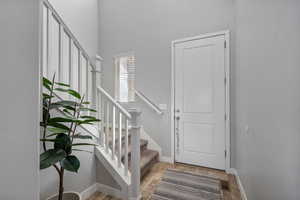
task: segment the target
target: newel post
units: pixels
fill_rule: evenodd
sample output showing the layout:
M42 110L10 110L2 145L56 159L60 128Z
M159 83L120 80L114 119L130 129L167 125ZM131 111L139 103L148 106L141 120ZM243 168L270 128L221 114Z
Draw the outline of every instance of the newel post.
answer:
M102 57L101 57L97 55L96 58L95 64L95 68L92 72L92 108L98 111L98 112L95 117L101 119L102 115L101 101L97 89L98 86L101 86L102 72L102 64L103 60ZM99 122L99 126L100 128L100 124Z
M97 89L98 86L101 86L102 67L102 63L103 59L101 57L97 55L96 58L95 68L92 72L92 86L93 84L92 92L93 90L92 99L92 103L93 109L97 109L98 100Z
M132 148L131 159L131 191L130 200L140 200L141 198L140 185L140 145L141 123L141 111L137 109L130 109L129 112L131 115L131 127L130 131L131 137L131 144Z

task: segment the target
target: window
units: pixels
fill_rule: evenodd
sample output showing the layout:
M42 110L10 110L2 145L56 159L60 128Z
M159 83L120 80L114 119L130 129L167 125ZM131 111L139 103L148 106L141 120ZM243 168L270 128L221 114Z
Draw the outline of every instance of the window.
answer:
M135 56L132 54L127 54L127 55L115 57L114 63L115 63L116 74L115 85L116 83L115 92L115 96L117 101L125 103L132 102L135 100Z

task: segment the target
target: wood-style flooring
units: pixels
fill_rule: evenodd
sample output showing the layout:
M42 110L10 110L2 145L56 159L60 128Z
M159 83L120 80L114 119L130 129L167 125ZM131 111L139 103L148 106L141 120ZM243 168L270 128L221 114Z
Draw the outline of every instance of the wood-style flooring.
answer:
M143 179L141 184L142 200L150 200L151 196L155 189L157 185L160 181L163 175L165 170L169 168L174 168L180 170L193 172L211 176L220 179L222 183L223 187L224 200L241 200L241 197L235 177L233 175L227 174L223 171L217 170L201 167L182 164L171 164L167 163L159 162L152 167L147 175ZM97 192L86 200L119 200L119 199Z

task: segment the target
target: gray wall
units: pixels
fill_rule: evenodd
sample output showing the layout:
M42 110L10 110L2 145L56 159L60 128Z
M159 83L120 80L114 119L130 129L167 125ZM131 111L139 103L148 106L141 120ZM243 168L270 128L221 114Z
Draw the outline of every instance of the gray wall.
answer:
M105 60L104 73L104 86L113 94L113 79L114 69L112 65L112 57L119 53L134 50L137 55L137 87L157 103L170 103L171 52L170 45L174 39L227 29L231 29L231 68L232 144L232 167L237 168L250 200L280 200L284 199L295 200L300 198L300 177L299 173L300 165L300 125L299 121L300 117L300 36L300 0L237 0L233 1L211 0L187 0L183 1L177 0L155 1L128 0L120 1L100 0L100 34L99 49ZM144 106L143 114L146 131L162 146L164 156L170 156L170 116L169 112L161 118L158 117ZM245 133L248 125L249 131Z
M104 58L104 75L103 79L105 89L108 89L113 95L114 81L114 71L112 59L114 55L124 52L135 51L137 59L137 89L141 91L156 103L164 103L168 105L168 110L162 117L157 115L147 107L143 105L143 124L146 131L155 140L161 145L164 156L171 156L171 135L170 131L171 123L170 114L171 92L171 41L176 39L198 35L203 33L220 31L221 30L232 29L233 23L233 0L150 0L125 0L121 1L111 0L100 0L99 9L99 49L100 53Z
M238 0L236 21L237 29L236 57L235 80L235 109L236 119L233 124L236 133L234 144L234 155L233 166L237 168L250 200L296 200L300 199L300 192L299 188L300 182L300 122L300 36L300 1L294 0ZM249 125L250 130L248 135L244 130L246 125Z
M0 108L1 112L0 121L0 170L0 199L11 200L25 199L28 200L38 200L38 185L39 159L38 151L39 111L39 82L38 47L38 21L39 5L38 0L0 0L0 24L1 28L0 35L0 83L1 99Z
M60 15L87 52L90 57L94 57L99 49L97 49L98 43L98 21L98 0L49 0L53 6ZM67 172L65 178L65 190L68 191L72 190L73 191L81 192L96 182L96 163L95 159L94 154L84 153L76 153L79 158L81 162L81 166L78 174L70 173ZM52 168L41 171L40 178L40 196L41 200L42 200L58 192L58 177L56 171ZM89 148L89 150L93 150L93 148Z

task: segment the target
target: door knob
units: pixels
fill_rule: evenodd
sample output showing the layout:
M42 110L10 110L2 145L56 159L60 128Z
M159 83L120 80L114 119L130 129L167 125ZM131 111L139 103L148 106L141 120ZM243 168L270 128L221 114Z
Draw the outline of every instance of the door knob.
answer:
M180 110L178 109L174 112L179 113L180 113Z
M177 115L176 120L180 120L180 117L178 116Z

